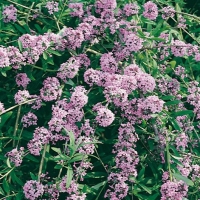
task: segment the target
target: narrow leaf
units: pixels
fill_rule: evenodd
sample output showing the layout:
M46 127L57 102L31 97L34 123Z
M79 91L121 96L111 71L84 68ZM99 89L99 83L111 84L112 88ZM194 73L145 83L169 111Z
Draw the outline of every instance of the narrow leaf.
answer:
M71 166L71 165L68 166L67 175L66 188L70 188L68 187L72 184L71 183L73 176L73 170Z
M173 175L177 180L181 180L185 182L188 186L193 186L194 184L191 180L186 177L176 173L173 174Z

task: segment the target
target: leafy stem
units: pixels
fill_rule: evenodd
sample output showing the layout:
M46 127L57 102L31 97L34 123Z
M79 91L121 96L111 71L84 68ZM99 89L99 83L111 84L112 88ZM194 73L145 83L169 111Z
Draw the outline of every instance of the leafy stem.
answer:
M42 173L43 166L45 158L45 156L47 148L47 144L45 144L44 147L41 160L39 168L38 177L38 181L40 181L40 176Z

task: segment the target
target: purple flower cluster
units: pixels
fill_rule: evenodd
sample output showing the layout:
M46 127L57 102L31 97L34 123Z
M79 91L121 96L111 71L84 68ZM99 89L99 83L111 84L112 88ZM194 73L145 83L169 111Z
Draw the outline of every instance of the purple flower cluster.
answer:
M163 20L164 19L167 19L171 17L171 18L174 17L175 13L175 12L174 8L173 8L169 6L165 7L162 9L163 14L162 15Z
M123 9L123 13L127 16L135 15L138 14L139 10L139 6L135 3L128 3L130 4L125 4Z
M115 118L115 116L112 111L107 108L103 106L99 106L101 107L96 107L98 108L94 107L93 110L96 111L97 111L97 115L95 119L100 126L106 127L110 125L111 125Z
M31 96L28 91L29 90L19 90L15 95L14 97L15 101L16 104L20 104L28 100Z
M7 49L5 48L0 47L0 68L8 67L10 64L9 57L8 56Z
M79 59L75 58L76 57L71 57L68 61L62 64L61 65L59 69L58 70L57 77L58 77L65 82L66 82L67 78L70 79L74 78L77 74L79 70L79 69L81 66Z
M155 20L157 18L158 14L158 9L156 4L150 1L148 1L148 2L144 4L144 9L145 9L143 13L143 16L150 19L151 20Z
M22 86L25 90L27 86L31 80L29 79L26 73L18 73L16 77L16 83L18 86Z
M40 155L40 151L41 151L44 144L48 144L49 142L52 138L52 133L47 129L43 127L37 127L35 130L33 135L33 139L29 141L28 145L27 146L31 154L36 155L34 156L38 156Z
M53 12L58 12L59 10L58 6L59 6L58 2L53 1L49 1L47 2L45 7L47 8L50 15L53 15L55 13Z
M23 192L24 192L26 198L30 200L35 200L42 196L44 192L44 186L42 184L35 180L30 180L26 182L23 188Z
M17 150L17 148L15 148L9 152L7 153L6 154L6 155L15 166L17 167L21 165L23 156L24 154L24 148L22 147L20 147L20 150Z
M39 56L49 47L50 47L50 41L48 39L47 35L42 36L42 35L37 36L28 34L24 34L19 38L19 42L21 42L23 50L22 54L27 63L33 64L39 60Z
M0 114L3 114L5 110L4 105L1 101L0 103Z
M43 86L40 90L40 95L42 100L47 101L51 101L56 100L60 97L61 93L61 87L59 81L56 77L48 77L45 81L44 79Z
M127 197L128 189L128 184L126 183L131 177L135 177L137 176L137 172L136 167L139 162L139 160L138 153L134 150L135 144L139 138L138 139L138 135L135 132L135 130L131 123L126 123L128 124L121 124L120 128L119 129L118 142L114 145L114 149L113 151L116 155L115 159L116 165L116 166L119 171L118 173L111 173L108 177L109 187L110 187L106 192L105 197L118 200L123 199L126 195Z
M83 7L83 3L69 3L68 7L74 11L69 14L74 17L75 16L79 17L80 18L83 16L84 12Z
M67 200L72 200L76 199L85 200L86 196L83 192L82 194L79 192L78 185L73 179L72 181L69 188L66 188L67 177L65 176L64 176L61 181L59 185L60 189L60 192L66 192L70 195L67 198Z
M27 113L27 114L22 117L21 122L23 123L23 127L27 128L28 127L32 125L37 125L37 117L34 113L30 112Z
M105 72L112 73L110 74L117 72L117 63L112 55L112 53L107 53L102 55L100 60L101 70Z
M161 196L162 194L161 200L166 200L170 199L177 200L181 200L185 197L187 197L188 186L181 180L180 181L174 180L176 181L171 181L167 180L161 187Z
M11 22L16 22L17 20L17 9L12 5L8 5L10 6L5 6L4 9L2 13L3 17L3 21L6 23Z
M143 27L135 20L140 8L135 2L117 6L117 0L96 0L94 7L88 5L85 11L86 4L69 2L68 6L71 17L78 17L79 25L75 27L63 27L58 34L50 33L38 36L34 32L22 35L19 39L19 49L13 46L7 47L0 47L0 69L10 66L17 71L23 65L29 64L34 68L40 69L35 63L41 64L39 59L42 54L45 61L45 55L52 56L50 52L61 51L63 56L73 55L62 63L54 76L45 78L43 85L38 94L30 95L27 86L31 82L26 73L17 73L16 78L16 85L24 88L16 93L14 98L16 104L22 104L31 98L37 98L32 102L28 102L27 108L29 104L34 109L40 109L43 100L47 107L52 104L50 119L47 123L47 127L36 127L33 133L33 137L27 144L29 152L38 157L45 144L64 145L63 152L68 156L74 151L73 159L78 161L71 163L74 176L69 187L67 188L67 176L63 177L59 184L59 188L54 184L45 184L41 181L27 181L23 187L26 198L31 200L43 198L58 199L60 192L67 193L66 200L81 199L87 199L86 194L81 192L79 182L84 180L87 170L91 170L93 167L88 158L90 154L94 154L96 140L95 133L101 126L100 130L109 130L109 125L113 126L114 119L120 123L113 150L115 165L110 167L108 178L108 188L104 197L115 200L125 198L128 194L129 188L137 174L137 168L139 161L139 154L136 150L136 143L139 139L134 126L143 122L149 125L147 129L151 128L151 119L163 110L164 102L158 94L175 97L180 100L185 97L179 89L183 87L178 80L186 78L185 68L179 65L173 69L177 79L168 77L157 73L157 82L151 73L155 71L150 69L146 74L145 69L152 66L147 66L142 57L145 49L158 47L160 68L166 68L169 63L168 56L183 57L193 56L195 61L200 61L200 54L198 46L186 43L166 30L158 37L163 40L154 41L153 33L143 32ZM188 134L194 130L193 121L185 116L178 116L176 120L182 131L178 132L170 131L157 121L159 125L153 126L155 132L153 140L158 142L159 152L164 163L164 152L167 142L175 146L178 152L183 151L187 148L192 137ZM188 187L184 182L169 178L169 174L164 172L161 190L162 200L168 199L180 200L187 196ZM197 82L191 82L188 88L187 102L194 106L195 120L200 118L200 108L199 104L200 92ZM191 175L195 181L199 178L199 165L193 165L190 157L178 160L183 164L177 167L181 174L187 177ZM158 16L158 6L151 1L144 3L143 16L149 20L156 20ZM18 152L16 148L6 154L16 166L20 166L24 152L22 146ZM37 125L37 116L30 111L20 119L24 128L33 125ZM4 22L16 21L16 9L12 5L4 8L3 15ZM59 10L59 3L55 1L48 1L45 6L51 16ZM161 11L164 20L174 16L175 11L172 7L166 6ZM113 36L114 44L112 45L102 43L101 38L107 39L107 32ZM185 19L179 14L177 19L179 28L185 28ZM180 103L171 108L166 106L166 110L170 109L185 110L184 104ZM98 54L100 58L100 63L94 63L93 54ZM82 74L86 85L90 89L86 90L79 78ZM60 159L57 163L68 165L68 160ZM0 114L5 112L4 106L0 101ZM156 54L148 52L151 58L156 62ZM95 105L89 99L95 97L98 88L98 97L94 99ZM74 136L74 145L69 135L70 131ZM103 48L98 49L98 45L102 45L106 51L98 52ZM194 139L192 146L196 145ZM140 67L134 63L140 63ZM139 53L141 52L141 63ZM120 114L122 119L118 120ZM85 48L89 46L93 49ZM99 98L100 94L103 99ZM158 131L155 127L159 127Z

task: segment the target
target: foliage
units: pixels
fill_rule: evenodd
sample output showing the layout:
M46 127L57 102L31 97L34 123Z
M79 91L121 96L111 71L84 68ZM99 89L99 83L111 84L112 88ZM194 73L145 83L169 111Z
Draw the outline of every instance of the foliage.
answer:
M1 0L0 39L0 115L1 119L0 124L0 199L31 199L89 199L112 199L165 200L199 199L200 176L199 127L200 112L199 99L200 95L199 76L200 46L199 27L200 17L190 13L183 0L167 1L160 0L150 1L140 0L136 1L130 0L90 0L86 1L76 0L71 1L63 0L52 1L40 0Z

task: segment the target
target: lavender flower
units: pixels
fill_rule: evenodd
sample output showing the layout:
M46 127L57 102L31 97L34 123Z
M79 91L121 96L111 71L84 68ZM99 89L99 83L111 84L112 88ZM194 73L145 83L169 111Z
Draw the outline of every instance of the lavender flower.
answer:
M21 122L23 123L23 127L27 127L26 128L32 125L37 125L37 116L31 112L28 112L27 114L23 116Z
M15 164L16 167L20 166L22 162L22 158L24 154L24 149L22 146L18 152L17 148L14 149L7 153L6 154L7 157L9 157L10 161Z
M0 103L0 114L4 113L5 110L4 105L1 101Z
M69 3L68 7L74 11L70 13L71 16L75 16L79 17L79 18L83 16L84 13L83 8L83 3Z
M105 108L101 108L97 110L97 115L95 119L98 123L100 126L106 127L110 125L114 121L115 117L114 115L109 109Z
M21 73L17 74L16 78L16 82L18 86L23 86L21 87L26 88L30 81L31 81L28 77L26 73Z
M26 198L30 200L35 200L42 196L44 192L44 186L42 184L35 180L30 180L26 182L23 188L23 192L24 192Z
M49 101L56 100L59 96L60 98L61 92L60 84L57 78L55 77L49 77L45 80L44 80L43 84L43 88L40 89L40 94L41 98L45 101Z
M17 21L17 9L12 5L8 5L10 6L5 6L3 12L2 11L3 16L3 20L5 23L12 22L10 21L15 22Z
M58 2L53 1L49 1L47 2L45 7L47 8L50 15L53 15L55 13L53 12L58 12L59 11L58 4L59 6Z
M15 95L14 97L15 101L16 104L20 104L26 101L31 97L28 91L26 90L21 91L23 90L19 90Z
M79 68L81 67L80 64L79 60L73 57L71 57L68 61L62 64L61 65L59 69L58 68L59 73L58 71L57 76L58 77L62 80L66 82L67 79L65 78L69 78L71 79L75 77L78 72Z
M150 1L148 1L148 2L144 4L144 9L145 9L143 13L143 16L150 19L151 20L155 20L157 18L158 14L158 9L156 4Z
M6 67L10 65L10 63L7 50L8 49L0 47L0 68L2 68Z

